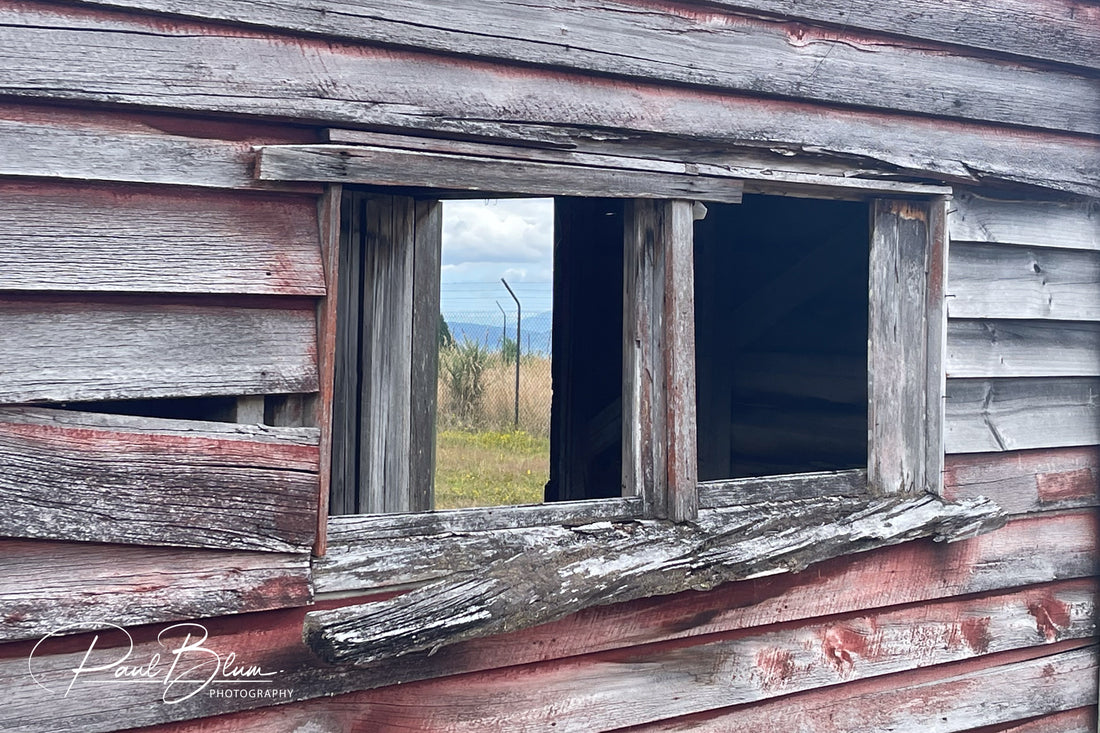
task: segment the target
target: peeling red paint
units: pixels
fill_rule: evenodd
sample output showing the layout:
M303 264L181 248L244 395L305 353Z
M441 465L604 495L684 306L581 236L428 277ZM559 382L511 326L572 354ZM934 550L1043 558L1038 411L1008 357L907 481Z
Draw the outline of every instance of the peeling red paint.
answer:
M1048 592L1042 597L1028 604L1028 611L1036 620L1037 631L1044 637L1047 642L1053 642L1058 640L1060 630L1069 627L1071 623L1071 619L1068 606Z
M843 676L850 674L854 668L855 662L855 657L867 657L867 638L866 634L847 625L839 625L828 628L823 635L822 647L825 658Z
M1040 474L1036 476L1038 494L1040 502L1045 503L1077 498L1088 498L1096 495L1099 489L1097 477L1091 468L1083 468L1064 472Z
M779 648L766 648L757 653L755 659L756 670L760 677L760 684L762 688L769 691L784 686L793 675L795 671L794 657L791 651Z
M965 618L960 625L960 631L968 646L979 655L987 652L992 641L992 636L989 629L991 621L991 617L982 617L980 618Z

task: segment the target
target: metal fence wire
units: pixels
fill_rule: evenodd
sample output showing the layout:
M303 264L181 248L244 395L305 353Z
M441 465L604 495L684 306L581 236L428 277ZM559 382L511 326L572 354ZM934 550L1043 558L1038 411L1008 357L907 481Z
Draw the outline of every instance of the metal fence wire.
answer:
M438 427L443 430L499 431L522 430L534 436L549 436L551 393L551 312L546 312L522 317L518 347L515 314L481 310L477 311L448 311L440 317L439 336Z

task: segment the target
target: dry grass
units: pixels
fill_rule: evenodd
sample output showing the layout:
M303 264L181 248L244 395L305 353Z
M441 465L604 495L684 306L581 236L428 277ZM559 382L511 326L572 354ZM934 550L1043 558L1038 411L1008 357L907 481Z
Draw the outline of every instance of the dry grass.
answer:
M514 428L515 401L515 363L505 364L495 352L482 373L483 392L471 418L462 421L445 379L440 379L438 399L438 418L440 429L456 429L502 431L510 431ZM521 358L520 371L519 429L533 436L549 437L550 407L552 393L550 361L549 357L525 356Z
M549 438L530 435L524 432L469 432L443 429L437 436L435 484L435 509L441 509L538 503L542 501L544 487L549 478Z

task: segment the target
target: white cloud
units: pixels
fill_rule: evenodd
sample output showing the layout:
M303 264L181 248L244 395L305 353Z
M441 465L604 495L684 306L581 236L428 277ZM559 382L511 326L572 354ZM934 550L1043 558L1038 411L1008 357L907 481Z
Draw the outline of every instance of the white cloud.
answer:
M505 267L499 268L502 275L510 266L530 262L537 267L525 269L549 270L552 261L553 199L498 199L486 200L445 201L443 209L443 267L467 265L473 263L501 263Z

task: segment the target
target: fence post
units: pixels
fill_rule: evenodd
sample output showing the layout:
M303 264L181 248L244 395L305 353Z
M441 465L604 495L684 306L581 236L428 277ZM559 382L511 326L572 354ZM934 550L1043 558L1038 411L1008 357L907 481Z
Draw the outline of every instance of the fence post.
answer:
M519 404L520 359L521 353L521 305L519 299L504 278L500 279L517 305L517 326L516 349L515 380L514 417L514 430L518 430Z

